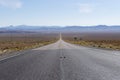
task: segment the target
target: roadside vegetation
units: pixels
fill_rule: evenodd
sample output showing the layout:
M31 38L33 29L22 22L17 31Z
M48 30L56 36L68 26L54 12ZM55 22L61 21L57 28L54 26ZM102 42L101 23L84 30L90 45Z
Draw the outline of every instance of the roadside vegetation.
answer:
M68 36L64 36L63 38L65 41L70 43L79 45L84 46L93 47L107 49L116 50L120 50L120 40L111 40L113 39L109 40L103 40L105 39L99 40L93 39L91 40L82 38L82 37L71 36L67 35Z
M57 41L58 39L58 35L56 34L16 34L12 33L12 35L6 34L0 34L0 54L3 54L8 52L17 51L28 49L39 47L53 43Z

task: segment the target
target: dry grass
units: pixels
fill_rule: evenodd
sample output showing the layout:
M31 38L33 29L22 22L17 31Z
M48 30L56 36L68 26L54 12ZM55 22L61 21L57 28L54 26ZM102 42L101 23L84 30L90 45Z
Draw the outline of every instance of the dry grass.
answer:
M53 43L54 42L58 40L57 35L53 34L47 34L43 35L39 34L33 34L35 35L31 34L33 35L26 35L28 36L20 35L14 35L10 37L11 36L6 36L6 35L1 37L0 35L0 54L2 54L6 52L17 51L28 49L34 48L42 46Z
M93 40L87 39L86 39L79 37L75 37L75 35L73 36L69 35L65 36L67 35L64 36L63 34L63 39L67 42L74 44L85 46L94 47L100 48L111 49L116 50L120 50L120 40L115 40L111 38L111 40L101 39L99 40L95 38L97 37L93 38L91 39Z

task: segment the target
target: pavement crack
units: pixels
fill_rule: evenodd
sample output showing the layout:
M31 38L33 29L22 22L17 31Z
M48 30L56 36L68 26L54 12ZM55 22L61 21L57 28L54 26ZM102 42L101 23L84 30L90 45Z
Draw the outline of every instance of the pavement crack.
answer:
M61 75L61 80L65 80L64 70L63 66L64 58L65 58L67 57L63 56L62 49L62 45L60 41L59 47L60 59L60 63Z

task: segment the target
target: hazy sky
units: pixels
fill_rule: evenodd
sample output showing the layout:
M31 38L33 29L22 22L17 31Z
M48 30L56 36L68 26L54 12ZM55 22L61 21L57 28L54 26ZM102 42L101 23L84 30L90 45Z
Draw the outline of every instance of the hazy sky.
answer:
M13 25L50 25L58 25L62 26L71 25L104 25L102 24L109 25L120 25L120 0L0 0L0 26Z

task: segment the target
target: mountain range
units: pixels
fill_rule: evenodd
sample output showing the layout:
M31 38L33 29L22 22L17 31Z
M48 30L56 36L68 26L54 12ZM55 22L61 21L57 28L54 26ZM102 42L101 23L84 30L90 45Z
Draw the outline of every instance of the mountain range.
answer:
M63 27L59 26L28 26L26 25L12 26L13 25L5 27L0 27L0 32L11 32L9 31L16 32L26 32L24 31L31 32L49 32L47 33L52 32L120 32L120 26L110 26L104 25L90 26L67 26Z

